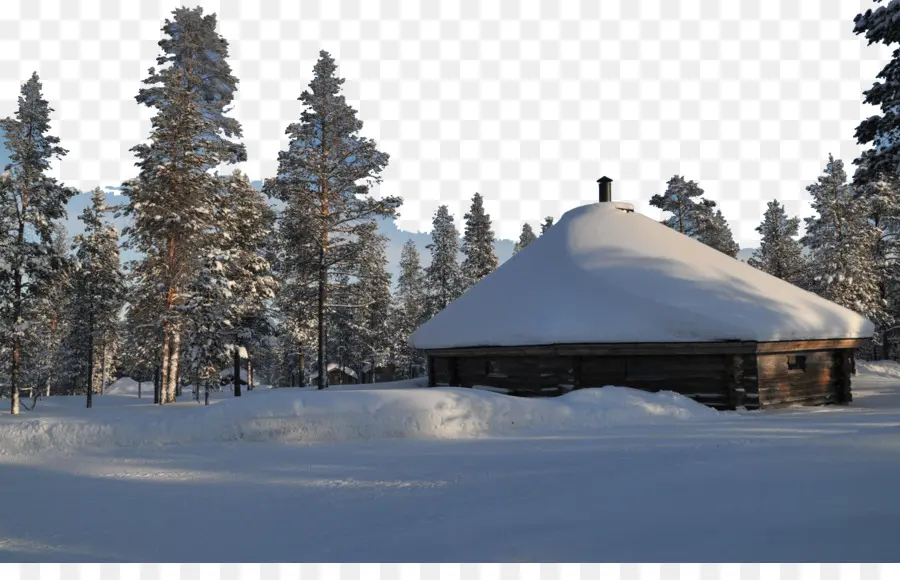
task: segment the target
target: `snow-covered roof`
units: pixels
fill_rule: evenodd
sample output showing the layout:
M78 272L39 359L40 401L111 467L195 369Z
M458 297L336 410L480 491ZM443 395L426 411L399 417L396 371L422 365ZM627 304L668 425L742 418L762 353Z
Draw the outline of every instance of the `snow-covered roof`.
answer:
M345 366L342 370L339 364L335 363L331 363L327 365L327 371L329 372L340 369L344 372L343 373L355 379L357 378L356 372L352 369ZM310 380L318 378L319 374L318 371L313 371L310 376Z
M563 215L559 222L413 333L409 344L418 349L584 343L651 342L702 342L728 340L773 341L871 337L874 329L872 323L858 314L765 273L679 233L640 213L626 213L611 203L597 203L576 208Z

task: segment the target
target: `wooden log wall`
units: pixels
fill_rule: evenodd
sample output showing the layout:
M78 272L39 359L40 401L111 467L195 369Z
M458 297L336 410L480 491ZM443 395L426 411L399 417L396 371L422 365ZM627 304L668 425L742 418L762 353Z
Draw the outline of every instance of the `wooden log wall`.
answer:
M762 354L758 356L757 362L759 381L759 399L761 407L770 408L797 404L808 405L838 404L849 402L849 363L842 362L846 357L846 349L835 350L806 351L772 354Z
M616 385L654 392L664 390L677 392L717 409L754 409L799 404L813 405L850 402L851 348L834 350L800 351L777 353L747 353L692 355L560 356L496 355L430 356L429 385L435 386L492 387L521 396L557 396L575 389Z

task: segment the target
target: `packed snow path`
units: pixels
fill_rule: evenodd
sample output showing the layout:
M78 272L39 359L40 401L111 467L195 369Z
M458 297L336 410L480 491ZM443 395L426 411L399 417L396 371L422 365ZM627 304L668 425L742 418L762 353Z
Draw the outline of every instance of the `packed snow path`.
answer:
M202 440L179 445L149 446L126 440L116 444L79 446L0 456L0 477L7 500L0 523L0 561L731 561L897 561L900 554L900 367L874 364L854 380L854 406L757 413L706 413L673 398L634 396L614 390L603 405L616 407L613 421L595 408L581 417L531 401L474 393L490 403L495 420L457 438L412 437L410 427L365 438L342 436L337 442L299 443ZM346 390L351 392L304 393L305 400L340 401L346 410L363 400L413 411L422 389L405 399L401 391ZM115 395L106 395L90 417L115 433L121 421L153 409L114 406ZM76 431L62 426L86 421L83 412L45 409L60 435ZM238 404L258 413L265 399L283 394L255 391ZM445 415L472 413L468 396L449 392L460 400ZM0 419L0 444L7 444L14 417ZM498 427L517 416L527 425L518 429ZM178 408L157 410L170 416L195 412Z

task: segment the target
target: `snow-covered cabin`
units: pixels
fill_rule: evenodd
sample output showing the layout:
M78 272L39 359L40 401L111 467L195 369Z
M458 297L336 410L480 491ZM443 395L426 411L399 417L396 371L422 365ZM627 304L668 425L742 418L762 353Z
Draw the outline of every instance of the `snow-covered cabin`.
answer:
M328 384L353 384L358 382L358 375L354 370L346 366L342 367L336 363L330 363L327 367L327 378ZM310 383L314 384L317 380L319 375L318 371L313 371L309 378Z
M849 403L854 350L864 345L873 332L873 324L864 317L734 259L633 210L629 204L611 202L609 178L600 179L600 203L578 207L564 214L559 222L413 333L409 344L428 353L429 385L488 386L523 395L557 395L577 388L617 385L649 390L673 390L718 408L756 408L787 404Z

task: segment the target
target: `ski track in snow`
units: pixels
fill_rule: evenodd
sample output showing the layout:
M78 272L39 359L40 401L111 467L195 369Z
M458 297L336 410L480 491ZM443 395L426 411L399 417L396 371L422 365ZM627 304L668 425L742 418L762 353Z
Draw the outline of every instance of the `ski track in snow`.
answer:
M357 561L895 561L900 559L900 501L900 364L860 364L851 407L793 408L772 412L712 413L675 395L649 395L616 388L552 401L521 400L490 393L363 386L291 394L257 389L237 402L223 392L209 409L188 401L173 408L147 408L123 387L121 395L104 395L90 412L66 403L39 402L36 413L0 418L0 445L12 449L15 422L38 421L30 430L37 445L30 451L0 455L0 478L7 494L16 497L0 520L0 561L219 561L224 562ZM164 446L144 444L158 430L174 440ZM185 427L205 413L211 433ZM252 437L224 439L235 422ZM340 420L363 420L362 428L341 428ZM306 431L287 428L291 422L312 422ZM128 436L119 442L102 440L115 434ZM289 411L271 409L290 400Z

